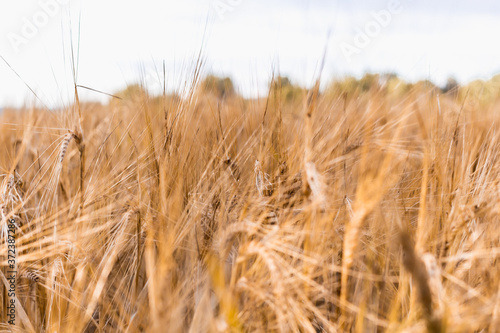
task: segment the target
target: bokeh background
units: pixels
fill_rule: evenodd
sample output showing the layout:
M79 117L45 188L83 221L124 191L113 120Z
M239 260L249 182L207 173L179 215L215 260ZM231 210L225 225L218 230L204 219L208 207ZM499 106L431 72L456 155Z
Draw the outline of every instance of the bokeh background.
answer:
M394 1L250 0L117 1L77 0L27 0L0 3L0 73L0 107L37 103L51 108L69 104L73 98L71 44L78 64L78 84L111 93L141 80L153 93L162 90L162 84L158 77L165 62L168 89L177 89L191 72L201 51L204 72L231 77L237 90L246 97L256 97L265 94L273 71L289 77L297 84L309 87L317 77L324 51L327 50L323 75L323 82L350 75L361 77L365 72L394 73L408 81L428 79L441 86L451 77L463 84L476 79L486 80L500 71L500 49L497 38L500 32L500 2L491 0L467 1L418 1L398 0ZM105 101L107 96L88 91L81 91L83 99ZM359 35L369 32L368 41ZM37 93L36 99L26 85Z

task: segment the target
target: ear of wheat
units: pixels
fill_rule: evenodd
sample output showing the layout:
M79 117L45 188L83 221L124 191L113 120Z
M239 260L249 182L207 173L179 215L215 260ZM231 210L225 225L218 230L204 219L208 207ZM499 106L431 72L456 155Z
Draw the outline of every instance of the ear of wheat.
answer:
M28 279L33 282L38 283L42 280L41 279L38 273L32 270L29 270L29 269L20 275L23 277L27 279Z
M270 183L269 176L268 174L262 171L262 166L260 161L256 159L254 166L255 177L255 181L256 187L258 192L261 197L266 196L270 196L272 193L272 184Z
M422 307L427 324L428 331L432 333L440 333L442 330L442 322L441 314L443 313L438 312L439 308L436 308L435 303L439 304L441 300L435 297L441 297L440 292L440 277L438 277L439 271L432 255L427 255L424 262L421 256L417 253L412 238L406 233L402 231L400 238L403 250L404 258L403 262L404 266L412 275L412 282L415 286L418 294L418 298Z
M58 157L58 161L59 163L63 163L65 157L67 152L68 147L71 141L74 137L75 136L71 133L67 133L64 137L64 138L61 144L59 153Z

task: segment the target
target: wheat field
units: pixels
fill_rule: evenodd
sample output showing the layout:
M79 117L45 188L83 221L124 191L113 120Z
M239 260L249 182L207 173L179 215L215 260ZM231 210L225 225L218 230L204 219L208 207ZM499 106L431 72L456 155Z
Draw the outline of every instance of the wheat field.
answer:
M79 101L77 86L74 105L57 110L27 107L21 110L4 110L0 117L0 182L2 287L0 291L2 331L31 332L500 332L500 159L500 98L481 99L474 90L462 89L444 93L428 84L417 84L396 90L378 82L353 88L337 82L325 90L316 85L304 90L275 78L266 97L246 100L228 88L228 81L202 80L195 74L190 87L181 93L152 96L138 85L118 94L106 105ZM14 221L17 271L15 325L9 324L8 261L8 221Z

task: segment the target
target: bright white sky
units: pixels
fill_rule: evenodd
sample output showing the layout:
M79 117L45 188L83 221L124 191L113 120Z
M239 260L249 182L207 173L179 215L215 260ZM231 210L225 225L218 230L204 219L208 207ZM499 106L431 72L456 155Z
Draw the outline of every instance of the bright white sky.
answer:
M0 107L10 105L18 106L36 100L25 84L35 90L42 104L52 108L72 101L72 90L70 34L72 29L76 54L80 21L79 84L112 93L142 78L153 92L161 88L157 75L165 61L169 88L177 88L191 75L194 62L202 45L206 72L231 76L242 93L248 96L263 95L274 67L297 83L308 85L314 82L326 45L328 49L323 77L329 79L349 74L359 76L366 72L395 72L407 80L430 79L441 85L451 75L463 83L478 78L486 79L500 72L500 2L495 0L419 0L354 0L178 0L108 1L86 0L25 0L21 1L1 1L0 6L0 54L20 76L22 80L0 58ZM91 92L82 92L85 98L105 101L104 96ZM382 11L392 13L377 23L372 13ZM367 29L371 36L363 40L358 33ZM398 10L390 12L393 1L399 2Z

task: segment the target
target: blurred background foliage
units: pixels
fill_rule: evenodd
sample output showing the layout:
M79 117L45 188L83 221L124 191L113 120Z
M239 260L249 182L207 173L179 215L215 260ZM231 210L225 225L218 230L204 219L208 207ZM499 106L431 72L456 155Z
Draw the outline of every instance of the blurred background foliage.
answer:
M464 85L451 76L443 86L439 86L428 80L423 80L415 82L406 82L395 73L376 74L368 73L360 78L348 76L331 81L320 93L326 97L335 98L343 97L348 98L356 98L366 93L381 91L395 98L401 98L412 92L432 91L438 94L445 95L462 101L466 98L472 98L480 104L488 104L500 98L500 73L488 80L476 80ZM274 109L280 105L288 105L301 106L309 90L295 83L288 76L278 76L273 78L269 84L269 106ZM218 100L225 100L237 98L243 99L238 93L231 78L211 74L203 78L198 85L199 91ZM124 89L115 93L122 100L137 101L145 97L151 102L161 97L157 96L150 96L144 85L135 83L128 86ZM175 93L170 93L166 96L172 100L179 100L180 96Z

